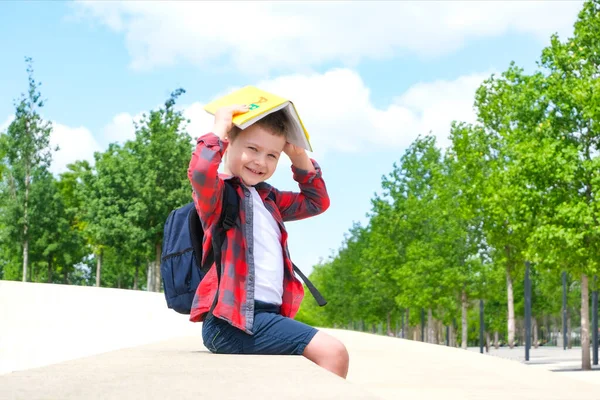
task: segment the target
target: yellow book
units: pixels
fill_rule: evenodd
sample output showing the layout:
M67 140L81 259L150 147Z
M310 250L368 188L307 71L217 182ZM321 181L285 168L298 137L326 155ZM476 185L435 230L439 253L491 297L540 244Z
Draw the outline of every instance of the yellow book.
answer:
M289 127L290 134L287 140L291 143L306 150L313 151L310 142L310 138L294 105L291 101L264 91L252 86L247 86L240 89L207 104L204 108L208 113L214 115L219 108L226 106L237 104L249 106L249 111L243 114L236 115L233 119L233 123L242 130L246 128L262 118L278 110L284 110L291 122Z

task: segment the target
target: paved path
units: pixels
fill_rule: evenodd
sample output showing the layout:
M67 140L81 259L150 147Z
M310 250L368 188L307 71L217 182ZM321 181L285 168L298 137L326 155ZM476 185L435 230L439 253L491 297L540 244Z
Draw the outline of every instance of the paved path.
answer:
M490 356L498 357L523 363L533 368L537 368L546 370L575 379L595 384L600 386L600 366L596 366L592 365L592 371L581 371L581 360L582 350L580 347L565 350L561 347L543 347L531 348L529 361L525 362L525 351L524 347L516 347L512 349L505 347L497 349L491 347L489 353L483 353ZM479 352L479 347L475 348L469 348L470 351Z
M187 337L64 362L56 365L12 373L0 377L0 399L21 399L26 400L49 399L175 399L179 400L194 399L228 400L251 399L363 399L368 400L378 398L361 388L347 383L332 374L324 373L320 368L300 357L229 356L213 355L200 345L197 337Z
M187 317L167 310L163 294L125 290L0 281L0 400L9 399L195 399L365 399L425 399L446 400L493 399L600 400L599 385L579 381L569 375L577 372L551 372L544 369L543 359L532 352L536 365L526 365L517 361L441 346L364 333L336 330L325 330L341 339L350 350L351 364L347 382L300 357L244 356L223 356L210 354L201 344L201 324L191 324ZM519 355L519 350L506 356Z
M179 338L148 345L101 354L44 367L15 372L0 376L0 399L115 399L132 398L155 399L331 399L442 399L446 400L481 399L539 399L554 400L575 399L579 400L600 399L600 387L510 360L483 355L473 352L399 339L349 331L327 330L345 342L351 355L351 367L347 382L323 370L301 357L245 356L225 356L209 354L198 337Z

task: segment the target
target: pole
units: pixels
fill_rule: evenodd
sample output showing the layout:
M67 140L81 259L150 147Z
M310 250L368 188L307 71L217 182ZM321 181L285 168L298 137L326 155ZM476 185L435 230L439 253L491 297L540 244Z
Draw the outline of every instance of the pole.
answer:
M530 269L530 264L527 260L526 264L525 279L525 336L526 334L525 343L525 361L529 361L529 355L531 343L531 292Z
M593 358L593 365L598 365L598 352L599 348L598 337L598 287L597 276L594 276L594 290L592 294L592 326Z
M562 275L563 298L562 314L563 324L563 350L566 350L567 346L567 295L566 286L567 288L566 281L567 281L566 272L563 272Z
M448 324L446 327L446 346L449 346L450 345L449 338L450 332L449 328L450 328Z
M479 335L480 353L483 354L484 342L484 304L482 299L480 299L480 330Z

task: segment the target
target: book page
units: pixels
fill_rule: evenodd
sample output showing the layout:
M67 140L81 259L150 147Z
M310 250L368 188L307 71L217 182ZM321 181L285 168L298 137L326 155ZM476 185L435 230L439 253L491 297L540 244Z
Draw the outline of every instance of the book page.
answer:
M304 149L311 150L311 146L306 139L301 123L298 117L292 104L289 101L284 109L284 110L290 122L288 127L290 134L288 138L287 137L288 142Z

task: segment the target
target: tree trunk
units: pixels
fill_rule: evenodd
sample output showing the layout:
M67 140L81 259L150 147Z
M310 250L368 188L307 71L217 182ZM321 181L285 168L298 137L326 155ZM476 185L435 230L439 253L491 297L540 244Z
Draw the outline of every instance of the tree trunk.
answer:
M499 349L499 333L500 332L496 331L494 333L494 346L496 350Z
M453 342L452 347L457 348L459 347L458 338L458 333L457 326L456 328L454 324L452 327L452 336Z
M156 257L155 260L155 274L154 276L155 280L154 287L154 291L159 292L161 291L161 275L160 271L161 257L161 242L157 242L155 246Z
M461 345L462 349L467 349L467 341L468 337L467 324L467 297L465 289L464 291L463 289L461 301L462 307L462 313L461 317L462 321L462 335L461 339L462 343Z
M47 283L52 283L52 260L50 255L48 258L48 262Z
M102 259L103 255L103 251L101 248L100 250L97 257L96 276L96 287L100 287L101 279Z
M135 270L134 281L133 290L137 290L138 289L139 271L139 262L140 261L136 260Z
M153 279L154 273L154 262L147 261L147 289L145 290L152 292L154 291L154 277Z
M29 250L28 227L29 229L28 220L28 207L30 179L30 174L29 165L27 162L26 166L25 187L24 212L23 241L23 282L27 282L27 278L29 258Z
M427 338L427 343L434 343L435 334L434 329L434 323L432 313L432 309L428 307L427 320L427 332L426 336Z
M489 353L490 341L490 335L488 331L486 331L485 334L485 341L486 353Z
M29 243L27 239L26 238L23 242L23 282L27 282L28 264L28 253ZM24 231L25 236L27 233L27 226L25 226Z
M512 279L510 275L510 268L507 268L506 274L507 286L507 294L508 316L508 344L511 349L514 347L515 329L514 303L513 290L513 284Z
M532 324L533 340L533 344L534 348L538 349L538 327L537 320L536 318L532 318Z
M589 317L590 313L589 306L589 296L588 277L586 274L582 274L581 283L581 337L582 359L582 370L591 370L590 345L590 324Z
M387 316L387 336L394 336L394 335L391 329L391 311L388 311Z

